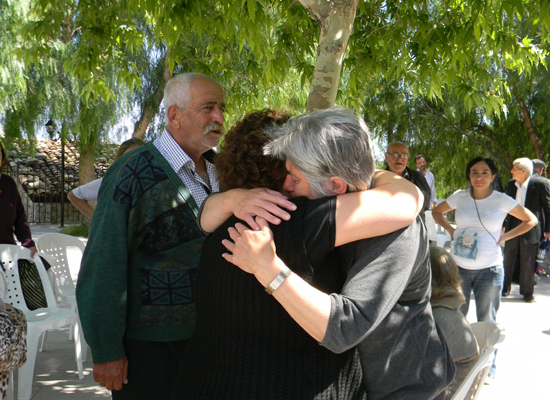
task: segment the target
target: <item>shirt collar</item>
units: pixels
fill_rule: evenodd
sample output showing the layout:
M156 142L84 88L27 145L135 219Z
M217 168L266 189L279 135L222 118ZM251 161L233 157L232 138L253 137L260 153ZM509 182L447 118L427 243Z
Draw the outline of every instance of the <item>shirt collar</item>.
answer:
M188 155L179 145L168 131L165 129L161 137L157 139L159 149L173 169L173 170L177 172L181 170L184 166L190 162L194 164L192 160Z
M175 172L179 172L183 168L187 166L191 171L195 172L195 163L191 158L179 145L168 131L165 128L163 134L155 140L155 145L166 159ZM213 164L212 160L215 153L213 150L209 150L202 155L207 164Z
M523 184L519 184L519 182L517 181L515 181L515 186L516 184L517 188L524 189L526 189L529 183L531 176L529 176L525 181Z
M409 169L407 166L404 171L404 173L403 177L406 178L409 176ZM386 170L392 172L390 169L389 164L386 168Z

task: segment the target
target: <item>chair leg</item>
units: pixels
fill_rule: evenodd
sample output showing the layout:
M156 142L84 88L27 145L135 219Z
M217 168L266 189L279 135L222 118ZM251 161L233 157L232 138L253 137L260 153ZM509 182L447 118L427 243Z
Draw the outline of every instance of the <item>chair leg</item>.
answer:
M38 347L38 343L41 332L34 329L28 329L27 338L27 361L18 370L18 400L30 400L32 393L32 386L36 359Z
M84 336L83 330L80 324L80 338L82 349L82 361L85 362L86 362L87 358L88 346Z
M74 325L75 350L76 361L78 370L79 379L84 379L83 370L83 349L81 339L81 331L82 331L78 317Z
M14 400L14 385L13 380L14 382L13 375L13 371L9 371L8 378L9 380L7 389L6 400Z
M41 338L41 342L39 350L41 352L43 352L44 348L45 341L46 339L47 331L44 331Z
M76 305L72 304L70 305L70 309L76 313L78 316L78 311ZM71 329L69 329L69 340L74 340L73 330Z

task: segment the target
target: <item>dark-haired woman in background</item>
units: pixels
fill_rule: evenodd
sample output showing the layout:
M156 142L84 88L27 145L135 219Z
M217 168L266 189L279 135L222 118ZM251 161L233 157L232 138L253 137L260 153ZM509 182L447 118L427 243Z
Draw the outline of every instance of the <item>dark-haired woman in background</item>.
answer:
M455 193L433 210L434 220L451 234L451 253L459 268L465 304L460 309L466 317L469 308L470 296L473 289L476 306L477 320L495 322L500 302L504 276L502 251L499 246L504 242L529 230L538 223L536 217L528 210L518 204L516 200L504 194L493 190L492 184L498 172L494 163L490 158L478 157L469 162L466 168L466 176L469 182L469 188ZM502 224L508 213L522 221L519 226L501 235ZM456 208L456 228L452 227L443 214Z
M29 248L32 256L38 251L32 237L30 227L27 218L15 181L9 176L0 173L0 244L9 244L16 245L14 234L23 247ZM5 166L7 154L2 142L0 140L0 171Z

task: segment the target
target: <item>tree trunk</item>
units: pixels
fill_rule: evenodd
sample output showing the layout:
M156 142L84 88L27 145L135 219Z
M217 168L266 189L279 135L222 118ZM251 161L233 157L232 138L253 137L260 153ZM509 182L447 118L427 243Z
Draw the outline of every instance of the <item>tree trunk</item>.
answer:
M521 110L528 134L531 141L535 150L536 158L543 160L543 154L542 143L540 139L537 135L537 133L530 116L530 112L524 102L521 105Z
M79 175L80 185L83 185L92 181L96 179L94 164L95 159L95 155L93 150L89 146L85 146L80 149L79 170Z
M309 12L310 16L319 23L321 30L314 72L306 110L308 112L319 109L326 109L334 106L338 89L343 60L355 18L358 0L298 0Z
M132 136L143 140L145 136L148 126L157 113L160 105L163 99L165 84L172 77L168 62L168 53L165 58L165 63L163 75L158 87L152 96L144 104L141 116L138 122L137 122Z
M79 184L80 186L90 182L96 179L94 164L95 160L95 153L94 146L80 146L79 171ZM89 226L91 221L86 217L82 215L80 220L83 226Z

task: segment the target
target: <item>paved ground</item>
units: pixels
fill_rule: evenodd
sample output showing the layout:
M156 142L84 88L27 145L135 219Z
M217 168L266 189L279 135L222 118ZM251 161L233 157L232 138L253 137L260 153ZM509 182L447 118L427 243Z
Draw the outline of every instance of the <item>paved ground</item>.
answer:
M536 302L531 304L525 303L518 293L518 286L514 285L510 296L504 299L498 315L499 323L505 328L506 338L499 352L497 366L497 375L490 385L486 385L482 390L479 399L484 400L546 400L550 399L550 388L546 382L550 363L550 279L541 279L536 287L535 294ZM73 343L69 341L66 332L53 332L48 335L45 351L38 354L33 385L33 400L60 400L70 398L76 400L110 398L109 393L95 384L92 377L91 357L88 352L88 360L85 364L85 379L78 380L74 358ZM55 227L32 227L34 236L57 229ZM467 319L475 323L475 317L471 311ZM474 309L473 304L470 310Z

